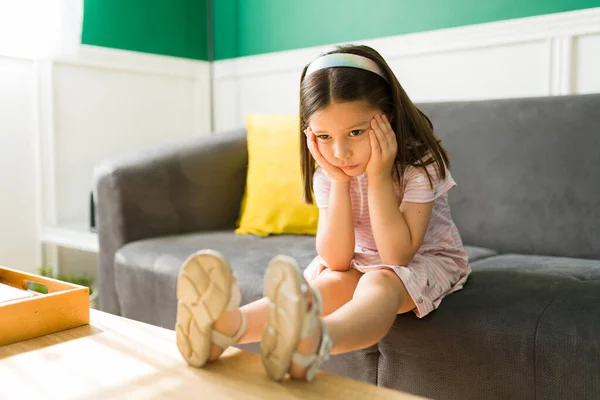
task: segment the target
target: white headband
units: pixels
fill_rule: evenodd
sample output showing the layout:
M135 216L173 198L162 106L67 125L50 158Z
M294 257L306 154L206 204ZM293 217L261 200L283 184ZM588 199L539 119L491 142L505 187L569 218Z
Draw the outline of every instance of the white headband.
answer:
M318 70L335 67L345 67L356 68L366 70L381 76L386 82L389 82L383 71L376 62L366 57L348 53L334 53L319 57L310 64L306 72L306 77Z

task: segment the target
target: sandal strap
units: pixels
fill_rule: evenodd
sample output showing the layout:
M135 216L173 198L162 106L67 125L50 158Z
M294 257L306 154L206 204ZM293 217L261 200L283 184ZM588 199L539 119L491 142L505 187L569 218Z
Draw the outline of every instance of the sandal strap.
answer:
M312 364L317 358L318 357L314 354L303 354L296 352L295 352L292 357L292 362L302 368L305 368Z
M241 311L241 324L239 329L233 337L227 336L213 329L211 335L211 339L214 344L220 347L224 350L236 343L244 333L246 329L246 319L245 314ZM234 276L231 285L231 295L228 303L225 309L226 312L230 312L238 309L241 303L241 291L235 277Z
M237 343L241 337L245 332L247 323L245 314L242 312L240 312L241 316L241 322L240 327L235 335L232 337L225 335L213 329L211 335L212 342L224 350L233 345Z
M311 382L314 378L318 369L322 364L324 362L329 359L330 352L333 346L333 344L329 336L327 327L323 320L319 318L321 322L321 342L316 354L312 354L308 355L295 352L292 357L292 362L303 368L309 367L306 373L306 380Z
M322 363L329 359L330 354L333 344L329 336L327 327L322 320L322 335L321 344L318 353L317 358L313 364L309 368L306 375L306 380L310 382L313 380L319 367L323 364Z
M310 310L305 316L303 323L303 327L301 335L302 338L307 337L312 331L314 333L313 324L320 323L321 339L317 354L301 354L295 351L292 357L292 362L303 368L308 367L305 379L309 382L313 380L320 365L328 359L332 347L332 343L329 336L327 327L321 316L322 301L320 293L316 288L311 288L313 295L313 302Z

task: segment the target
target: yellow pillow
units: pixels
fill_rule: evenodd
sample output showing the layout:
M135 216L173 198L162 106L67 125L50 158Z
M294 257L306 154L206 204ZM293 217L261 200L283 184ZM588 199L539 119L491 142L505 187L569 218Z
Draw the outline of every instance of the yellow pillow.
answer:
M302 199L303 186L301 175L299 143L299 117L290 115L248 115L246 120L249 162L246 186L239 222L239 227L235 232L239 234L252 234L260 236L267 236L271 234L316 234L318 219L318 211L317 206L305 204Z

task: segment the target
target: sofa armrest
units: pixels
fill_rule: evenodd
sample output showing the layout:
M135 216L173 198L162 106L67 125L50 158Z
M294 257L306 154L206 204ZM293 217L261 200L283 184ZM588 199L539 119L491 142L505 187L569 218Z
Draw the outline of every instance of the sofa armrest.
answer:
M99 240L99 305L101 310L120 315L120 309L115 289L114 274L114 257L119 248L130 242L154 237L206 230L233 229L238 216L245 185L248 158L245 129L186 140L145 150L100 163L94 170L97 228Z

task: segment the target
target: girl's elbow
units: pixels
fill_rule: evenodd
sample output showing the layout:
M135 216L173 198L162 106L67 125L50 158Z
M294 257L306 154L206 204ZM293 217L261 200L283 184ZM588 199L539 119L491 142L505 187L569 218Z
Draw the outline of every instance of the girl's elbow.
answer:
M353 251L349 250L344 254L339 251L331 251L331 247L317 244L316 248L318 256L326 262L328 268L332 270L339 271L345 271L349 269L352 259L354 255Z
M347 260L331 257L322 253L318 252L319 256L323 260L325 265L329 270L341 272L346 271L350 268L351 258Z
M350 262L346 263L331 263L333 264L327 266L327 268L331 270L331 271L342 272L348 271L350 268Z

